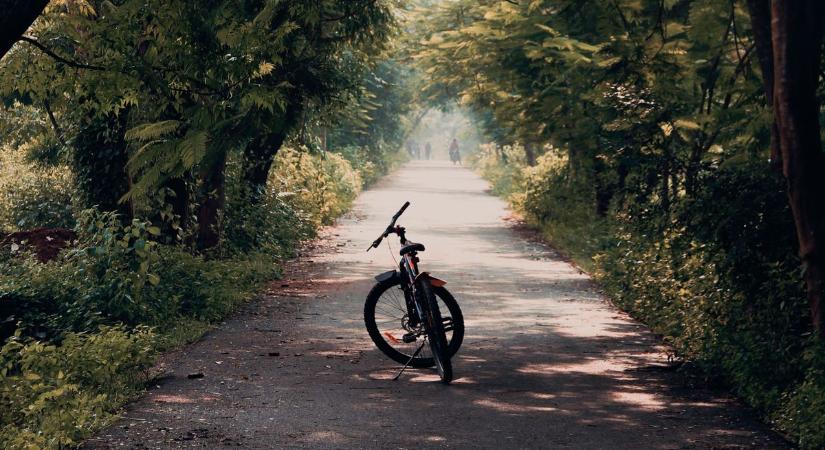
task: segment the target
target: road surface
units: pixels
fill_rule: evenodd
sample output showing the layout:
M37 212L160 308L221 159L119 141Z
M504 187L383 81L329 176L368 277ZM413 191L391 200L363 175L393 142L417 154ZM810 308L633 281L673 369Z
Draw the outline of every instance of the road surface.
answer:
M434 448L685 449L787 448L787 444L760 424L747 409L725 394L691 386L690 380L668 368L667 350L656 336L608 304L588 277L504 219L508 214L505 203L487 193L487 184L470 171L441 162L412 162L359 197L353 211L288 267L285 279L273 283L269 292L195 344L164 357L161 364L167 374L144 397L127 408L121 421L86 443L86 449L143 448L373 448L377 449ZM409 239L426 244L421 266L447 281L465 313L467 336L454 365L457 380L449 387L441 384L433 370L410 370L398 381L391 381L399 366L375 350L362 324L362 306L375 274L394 268L393 258L385 246L366 254L365 249L406 199L413 203L399 222L407 227Z

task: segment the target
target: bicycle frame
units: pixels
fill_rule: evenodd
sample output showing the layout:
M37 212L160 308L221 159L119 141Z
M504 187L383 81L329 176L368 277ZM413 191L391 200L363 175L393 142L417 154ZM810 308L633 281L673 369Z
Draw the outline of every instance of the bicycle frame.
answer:
M415 250L403 254L397 271L388 272L375 277L379 282L387 277L399 277L399 281L404 294L410 328L419 327L422 317L426 317L425 313L427 306L426 302L421 302L416 287L420 277L425 276L436 287L444 286L446 282L430 276L428 272L420 272L418 267L419 259ZM395 234L399 237L401 245L406 245L410 242L406 238L404 227L394 224L408 206L410 202L406 202L393 218L390 224L379 238L375 240L367 250L378 247L383 239L391 234Z
M426 249L423 244L410 242L406 239L404 227L395 223L411 203L406 202L394 216L384 231L367 249L378 248L382 241L392 233L400 237L401 249L401 260L398 264L398 270L389 271L375 277L379 284L375 286L368 296L365 306L365 322L371 337L378 347L394 360L401 362L400 357L405 359L403 367L395 379L414 361L424 347L429 344L433 358L424 358L416 364L435 364L442 382L449 383L453 377L451 357L460 345L463 334L463 320L458 321L461 325L456 345L452 347L453 339L447 337L446 333L455 329L452 317L441 315L437 294L432 288L439 288L451 313L454 309L460 320L462 315L453 298L443 287L446 283L430 276L428 272L421 272L418 266L419 260L417 253ZM381 333L375 321L375 307L381 294L395 285L403 290L406 306L406 312L396 302L396 307L402 310L403 317L397 317L405 333L400 341L389 333ZM411 355L401 353L386 342L387 337L394 343L416 343L422 335L425 339Z
M399 275L402 289L404 293L410 325L414 327L420 323L421 317L425 317L424 312L423 305L419 302L416 287L416 282L420 274L418 267L419 258L417 256L417 252L411 252L404 255L399 263ZM402 226L398 228L398 233L400 237L402 246L407 243Z

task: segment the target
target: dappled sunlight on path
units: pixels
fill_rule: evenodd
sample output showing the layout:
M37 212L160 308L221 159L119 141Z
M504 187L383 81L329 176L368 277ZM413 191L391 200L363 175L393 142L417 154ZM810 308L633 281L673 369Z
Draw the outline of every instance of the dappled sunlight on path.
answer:
M763 428L746 410L725 395L688 387L682 377L670 370L666 353L655 336L606 303L588 277L546 247L531 241L507 225L505 203L487 194L487 184L470 171L440 162L414 162L361 195L353 212L325 233L325 239L290 267L286 280L274 283L270 294L197 344L164 360L172 375L126 411L127 418L89 443L95 448L169 448L228 445L250 448L401 448L426 447L619 449L782 448L786 444ZM413 202L400 221L411 240L426 244L421 266L444 279L464 310L467 335L454 365L457 379L450 387L440 384L434 370L410 370L398 381L391 380L399 368L374 348L363 327L362 306L375 274L394 268L393 259L385 247L367 253L363 252L405 200ZM189 373L202 373L204 378L188 379ZM392 242L395 258L399 244Z

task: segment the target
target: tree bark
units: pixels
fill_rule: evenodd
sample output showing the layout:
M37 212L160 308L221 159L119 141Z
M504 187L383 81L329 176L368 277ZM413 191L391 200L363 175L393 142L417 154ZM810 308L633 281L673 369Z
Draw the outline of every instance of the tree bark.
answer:
M269 173L275 157L285 141L289 132L285 129L278 132L270 133L255 139L247 145L244 151L244 163L243 174L250 203L257 204L262 200L267 184Z
M779 134L783 173L787 180L789 202L793 213L813 324L820 336L825 339L825 324L823 320L823 282L825 278L825 257L821 240L825 239L825 162L821 146L819 118L819 103L817 97L825 6L821 0L804 0L790 1L772 0L772 33L774 80L773 92L774 98L773 107Z
M537 161L536 157L535 148L533 144L528 141L523 144L524 148L526 161L529 166L535 166Z
M270 169L278 152L298 122L301 114L302 106L295 104L290 104L283 115L273 119L268 132L261 135L252 140L244 149L243 168L243 182L245 183L249 202L256 204L262 200L267 184Z
M25 32L34 21L42 12L48 3L48 0L0 0L0 59L10 50L12 46Z
M128 146L125 137L130 110L128 108L117 114L109 114L103 117L95 117L84 124L73 140L72 165L75 181L81 193L85 207L95 207L103 211L113 211L118 213L124 223L129 223L134 216L131 202L124 203L119 200L130 190L129 177L126 168L129 159Z
M756 45L756 51L762 75L764 92L766 97L768 107L772 109L774 100L774 73L773 50L771 23L771 0L747 0L751 21L753 38ZM780 143L775 116L771 128L771 141L770 162L772 167L778 171L782 169Z
M208 250L216 248L220 243L222 213L225 207L226 194L225 183L226 156L224 152L213 164L204 177L204 198L198 210L198 226L197 245L200 250Z

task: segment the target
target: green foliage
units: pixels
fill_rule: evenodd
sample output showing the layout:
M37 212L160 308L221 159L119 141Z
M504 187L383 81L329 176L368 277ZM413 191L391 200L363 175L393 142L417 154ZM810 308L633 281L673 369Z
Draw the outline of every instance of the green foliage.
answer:
M768 414L778 409L782 394L794 390L806 371L807 364L802 357L807 348L810 327L803 287L796 277L798 259L786 249L793 247L793 225L778 177L753 170L752 164L722 170L714 180L707 180L697 198L685 206L684 214L663 231L660 238L649 239L654 231L643 218L626 217L620 228L617 243L600 257L600 275L621 306L633 312L669 338L679 353L700 363L708 372L724 379L744 398Z
M209 259L192 253L182 246L159 244L161 229L147 222L135 220L125 226L115 214L88 210L79 213L77 246L64 251L57 259L45 264L23 257L0 260L0 322L4 340L16 329L17 337L9 340L0 357L0 369L7 368L0 386L0 400L11 407L1 412L0 444L4 448L27 448L28 443L42 449L73 445L111 421L111 412L141 390L150 353L190 341L255 294L260 286L278 276L278 264L304 239L348 209L362 185L359 173L342 157L331 152L320 156L288 149L279 154L267 192L260 204L237 206L254 208L257 212L227 217L227 258ZM230 191L231 202L245 202L240 189ZM146 331L146 325L155 327L153 332ZM235 162L229 170L238 170Z
M15 231L43 227L57 227L70 228L74 227L71 173L65 167L38 167L26 161L23 152L4 149L0 149L0 206L0 231Z
M0 447L70 447L108 421L109 413L140 388L141 370L148 362L144 349L166 348L190 339L250 297L261 284L277 276L278 265L302 241L346 211L364 184L375 180L390 169L410 125L402 116L412 109L407 69L394 59L390 42L396 22L395 0L246 1L53 1L29 31L34 42L20 42L0 61L0 144L4 148L0 181L0 230L42 226L76 226L78 244L44 265L16 253L0 259L0 339L9 339L2 356L8 375L0 384L4 409ZM201 245L207 232L217 236L209 246ZM21 158L23 153L38 164L37 171ZM6 164L5 154L14 154L14 164ZM101 368L86 368L95 357Z
M412 74L397 61L387 60L382 62L366 76L363 89L356 95L348 106L335 114L334 120L335 126L327 132L326 146L345 157L355 167L360 171L365 185L370 185L392 168L393 159L412 130L412 125L405 119L413 110Z
M652 209L637 205L604 218L598 217L592 207L594 200L580 194L587 191L572 181L570 163L560 152L550 150L532 167L510 159L504 169L498 152L483 152L475 163L530 224L539 228L551 242L585 268L591 270L616 303L665 337L680 357L693 361L710 377L724 383L780 427L798 437L801 447L814 449L822 446L823 395L821 362L825 352L811 338L809 313L802 283L798 277L798 259L794 254L793 224L780 176L758 169L763 163L746 161L721 168L713 178L704 180L697 195L680 203L666 222Z
M523 161L519 161L519 148L515 146L499 146L494 143L480 146L480 150L471 161L472 165L491 183L493 194L509 198L513 195L518 195L521 184L524 166Z
M470 112L493 145L480 154L476 167L492 182L494 192L506 196L523 215L586 268L593 269L620 305L662 333L680 355L693 360L770 418L786 413L794 418L778 422L806 448L821 448L823 440L821 383L815 381L817 359L805 356L812 352L810 318L801 282L794 230L783 183L767 165L770 126L745 2L629 0L587 3L564 0L515 2L458 0L436 4L426 3L414 25L413 55L431 80L423 88L425 98L440 104L456 100Z
M3 142L12 145L28 144L37 148L37 157L70 163L80 195L74 199L84 206L119 212L127 223L134 217L169 216L166 203L174 203L180 229L171 234L192 235L218 229L228 208L223 203L224 184L247 184L250 192L261 190L267 179L265 169L257 177L239 169L226 179L223 162L244 155L243 167L267 169L286 137L304 144L315 139L306 130L317 130L356 109L361 120L373 122L367 135L356 144L369 150L369 161L378 168L375 173L385 172L384 153L392 153L399 144L390 140L399 128L397 117L409 104L400 93L404 73L389 61L389 42L396 20L393 0L325 0L307 3L289 2L181 1L173 5L163 1L79 2L54 1L30 31L38 44L20 43L1 61L0 96L8 108L0 113ZM255 221L241 216L255 211L235 201L231 220ZM165 194L173 183L182 184L176 201ZM209 208L204 214L189 214L196 208ZM261 151L246 151L256 145L263 147ZM182 192L188 192L192 199L182 199Z
M73 141L74 147L71 160L71 164L79 194L78 199L84 208L96 208L103 211L112 211L120 213L124 218L130 217L129 205L120 203L120 199L129 191L130 180L126 177L125 168L129 158L127 144L124 137L127 115L124 113L119 117L114 114L107 114L101 117L84 118L80 120L80 129Z
M825 447L825 433L821 430L825 429L825 369L825 351L821 344L812 347L806 355L808 371L802 384L785 398L786 403L780 411L774 416L779 425L800 437L799 441L800 447L813 449Z
M323 155L314 155L286 148L279 152L270 175L269 186L276 191L276 196L281 198L315 227L329 224L348 209L360 191L362 182L359 172L353 169L349 162L341 156L334 153L327 153Z
M110 412L141 392L146 378L146 372L153 359L152 343L155 335L147 329L141 328L130 331L117 327L104 327L93 333L68 333L59 344L25 340L10 340L0 350L0 401L4 406L0 411L0 447L8 449L55 449L75 446L98 429L110 423L114 417Z

